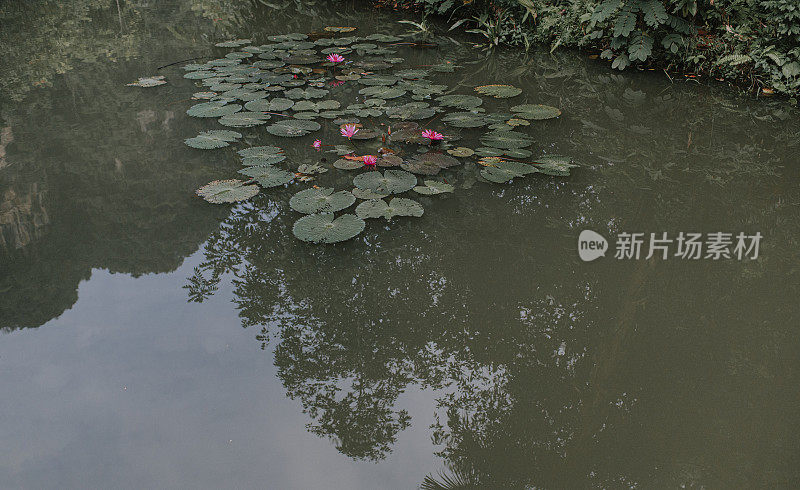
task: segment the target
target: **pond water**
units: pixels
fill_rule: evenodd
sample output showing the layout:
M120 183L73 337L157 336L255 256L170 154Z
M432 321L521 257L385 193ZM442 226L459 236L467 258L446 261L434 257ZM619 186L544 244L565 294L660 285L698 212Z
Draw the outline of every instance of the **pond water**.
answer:
M531 122L536 152L569 155L578 165L569 177L530 176L505 186L459 177L454 194L415 197L426 208L423 217L370 222L358 238L332 246L306 244L293 238L289 197L307 184L267 189L246 204L213 206L196 197L193 190L214 179L236 178L240 163L234 149L194 150L182 141L214 126L185 114L197 85L173 61L221 55L215 41L319 30L327 26L358 26L354 35L409 32L402 15L359 4L240 2L221 0L114 2L68 1L0 5L0 43L4 52L0 116L0 435L0 488L416 488L428 474L460 474L486 488L667 487L790 487L800 479L800 391L800 259L800 121L783 101L754 99L654 72L616 72L576 54L502 50L489 54L470 46L477 38L455 34L438 49L396 46L405 68L427 67L447 60L463 68L433 77L468 95L477 84L504 83L524 89L514 103L552 104L564 112L558 119ZM698 259L616 259L614 239L621 233L762 233L758 259ZM578 256L578 234L593 229L613 242L605 257L586 263ZM287 153L329 166L336 155L309 150L310 137L279 141ZM169 84L147 89L125 86L139 76L165 74ZM278 144L263 128L243 130L250 145ZM324 141L337 139L335 127L322 131ZM479 147L466 132L459 145Z

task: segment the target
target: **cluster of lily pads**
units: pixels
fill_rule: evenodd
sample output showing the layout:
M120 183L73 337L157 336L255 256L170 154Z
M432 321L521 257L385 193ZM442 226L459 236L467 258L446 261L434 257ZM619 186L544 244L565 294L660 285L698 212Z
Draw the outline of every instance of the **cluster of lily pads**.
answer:
M437 72L451 72L459 67L449 61L421 68L403 68L394 46L401 38L383 33L362 37L349 35L355 27L327 27L324 32L308 34L297 33L269 36L268 43L257 45L247 38L217 43L217 47L234 49L218 59L184 66L185 76L206 87L192 96L200 101L187 110L189 117L214 118L227 129L210 129L184 141L190 147L205 150L227 147L240 141L242 128L264 127L268 145L239 149L244 179L214 181L197 190L197 194L212 203L234 203L254 197L261 189L311 181L313 186L297 192L288 203L295 212L307 214L296 221L292 231L298 239L316 243L332 243L350 239L364 231L366 218L422 217L424 210L418 201L397 195L412 192L426 196L454 192L454 186L438 176L443 170L470 162L480 164L480 176L487 181L500 184L534 173L566 177L573 165L568 157L552 155L534 157L529 148L534 138L520 130L535 121L559 117L560 109L540 104L516 104L506 112L487 112L482 106L485 100L476 95L453 93L448 86L427 79ZM309 161L291 166L276 139L305 137L322 129L323 124L342 129L334 141L316 141L308 145ZM338 170L360 171L353 179L352 191L314 185L330 168L313 155L324 147L340 157L330 167ZM496 84L474 87L477 94L498 99L519 97L523 90L509 85ZM459 132L488 127L476 148L453 144L463 136ZM353 213L335 215L359 202ZM161 80L140 79L139 87Z

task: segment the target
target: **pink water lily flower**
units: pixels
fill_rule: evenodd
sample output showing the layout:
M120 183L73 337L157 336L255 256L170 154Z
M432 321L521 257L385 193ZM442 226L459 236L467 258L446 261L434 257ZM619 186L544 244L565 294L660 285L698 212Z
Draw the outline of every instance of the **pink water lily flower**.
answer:
M322 144L321 140L317 139L312 143L312 146L316 149L320 149Z
M350 138L356 134L359 131L355 124L346 124L344 127L340 128L340 133L344 136L348 138Z
M366 155L362 157L365 166L374 167L376 166L377 162L377 157L373 155Z
M422 136L429 139L433 141L438 141L443 139L444 137L442 134L432 130L427 129L423 131L422 132Z
M332 63L339 63L344 61L345 59L344 57L338 54L334 53L328 55L326 59Z

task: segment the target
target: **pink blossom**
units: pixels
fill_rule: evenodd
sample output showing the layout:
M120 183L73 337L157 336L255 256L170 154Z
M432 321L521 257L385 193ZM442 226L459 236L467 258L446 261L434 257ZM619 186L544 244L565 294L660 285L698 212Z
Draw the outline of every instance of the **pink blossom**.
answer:
M423 131L422 132L422 136L429 139L433 141L438 141L443 139L444 137L442 134L432 130L427 129Z
M343 83L344 85L344 81L340 80L332 80L334 81L330 81L329 84L332 87L337 87L342 85Z
M339 63L344 61L345 59L344 57L338 54L334 53L327 55L327 60L331 62L332 63Z
M321 140L317 139L312 143L312 146L316 149L320 149L320 148L322 144Z
M373 155L366 155L362 157L365 166L369 166L372 167L376 166L377 162L377 157Z
M340 133L344 136L348 138L350 138L354 135L359 131L355 124L346 124L344 127L340 128Z

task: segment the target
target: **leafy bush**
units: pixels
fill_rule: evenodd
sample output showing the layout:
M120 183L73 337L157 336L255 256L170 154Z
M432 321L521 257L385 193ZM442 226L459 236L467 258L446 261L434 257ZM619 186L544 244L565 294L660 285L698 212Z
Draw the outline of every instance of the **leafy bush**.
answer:
M656 0L411 0L411 5L421 6L426 13L449 15L455 21L453 27L467 27L468 32L482 35L487 48L503 44L530 46L535 43L546 43L554 50L560 47L581 47L600 50L600 58L610 60L613 68L622 70L632 65L655 64L669 69L733 80L745 86L794 95L800 90L800 2L795 0Z

